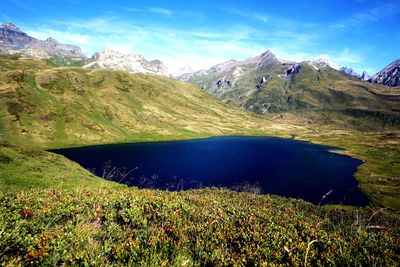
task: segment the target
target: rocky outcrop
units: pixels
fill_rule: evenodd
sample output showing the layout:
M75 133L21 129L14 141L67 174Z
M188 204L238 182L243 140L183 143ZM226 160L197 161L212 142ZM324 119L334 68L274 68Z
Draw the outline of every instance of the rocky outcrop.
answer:
M164 65L160 60L154 60L150 61L146 60L143 56L131 53L125 53L121 52L111 49L104 49L102 52L94 54L87 65L84 66L84 68L93 69L109 69L120 70L125 71L131 73L145 73L161 75L167 76L168 74L167 68Z
M301 68L301 65L297 63L295 64L291 67L292 68L287 69L285 73L286 77L287 78L293 81L295 80L297 76L300 72Z
M372 83L380 84L393 87L400 86L400 59L398 59L390 64L382 70L373 76L368 81Z
M78 59L82 59L86 58L82 52L80 47L72 45L59 43L59 42L52 38L43 41L32 37L21 31L18 27L11 23L4 23L0 28L0 43L1 47L7 51L4 52L13 53L20 53L25 55L39 58L62 57L74 58Z

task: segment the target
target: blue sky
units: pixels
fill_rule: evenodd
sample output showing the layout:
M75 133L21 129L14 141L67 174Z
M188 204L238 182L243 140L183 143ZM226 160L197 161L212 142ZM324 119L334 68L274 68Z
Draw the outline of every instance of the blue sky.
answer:
M307 60L318 55L326 55L336 63L354 68L358 73L365 69L372 75L400 56L400 1L365 0L273 1L210 1L206 0L164 1L149 0L135 1L95 1L73 0L45 1L1 0L0 18L3 22L10 21L32 36L41 39L53 37L61 42L79 45L88 56L107 47L141 54L150 59L160 58L172 72L186 64L198 69L205 68L230 59L242 59L259 54L266 50L270 50L280 58L299 61Z

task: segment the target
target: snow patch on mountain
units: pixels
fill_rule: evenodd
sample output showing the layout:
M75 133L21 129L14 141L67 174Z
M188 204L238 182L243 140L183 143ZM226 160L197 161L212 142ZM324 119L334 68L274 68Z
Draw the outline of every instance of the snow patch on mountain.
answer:
M352 68L346 67L341 67L340 70L342 72L350 76L351 76L355 77L360 78L360 75L353 70Z
M318 66L327 67L334 68L332 69L340 70L341 66L338 64L329 59L327 56L323 55L320 56L314 57L313 59L309 60L309 63L314 66L313 67L318 69Z

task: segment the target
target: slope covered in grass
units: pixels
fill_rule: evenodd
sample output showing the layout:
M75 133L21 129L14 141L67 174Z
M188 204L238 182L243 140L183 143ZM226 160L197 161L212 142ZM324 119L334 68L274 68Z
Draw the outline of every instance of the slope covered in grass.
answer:
M364 131L395 129L400 128L400 88L392 88L361 81L355 77L351 77L327 66L314 66L307 62L303 62L298 65L291 63L281 63L275 59L263 66L252 61L248 64L240 65L235 61L228 62L215 66L208 70L182 75L180 79L187 81L212 94L224 102L260 114L273 114L290 112L302 117L315 119L323 123L337 123L349 128Z
M317 143L345 148L345 153L365 161L356 174L362 190L372 200L372 204L400 210L400 163L400 141L398 128L381 119L373 116L360 118L326 110L302 111L298 110L293 114L271 114L260 117L234 107L222 104L206 93L188 84L164 77L125 73L105 70L90 71L77 68L61 68L50 65L45 61L33 59L13 59L0 56L0 140L6 141L24 150L28 147L40 149L123 142L149 141L195 138L216 135L269 135L285 137L293 137ZM49 162L37 171L31 161L41 158L28 157L27 161L21 160L17 164L5 166L2 183L13 187L17 178L32 181L27 188L40 188L43 184L39 179L52 176L46 174L48 168L56 168L60 158L54 158L55 167ZM307 77L315 74L313 69L303 69L294 83L307 84L305 92L312 91L319 85L318 81L308 81ZM393 90L377 86L371 94L369 102L375 109L384 108L372 94L382 94L393 100L397 97ZM339 91L339 84L345 84L350 80L338 72L334 78L327 78L331 73L322 71L320 81L330 80ZM70 173L68 163L51 177L55 182L66 173ZM361 88L348 91L355 95L352 99L362 98L365 93ZM1 152L7 157L14 157L12 151L0 145ZM378 129L385 131L365 131L361 129ZM51 157L45 152L40 152L43 157ZM358 85L363 83L349 79ZM326 87L319 90L330 92ZM289 92L299 90L292 87ZM308 93L304 93L304 97L308 97ZM53 184L46 180L45 184Z
M143 265L150 266L181 265L193 266L216 265L259 265L270 263L294 266L313 265L396 265L399 261L400 240L399 235L399 220L382 212L375 213L371 210L355 211L347 209L330 207L317 207L299 200L294 200L271 196L261 196L218 189L205 189L186 192L170 192L150 190L120 189L81 190L69 192L56 190L38 190L26 191L15 194L0 194L0 251L3 265L64 265L86 264L93 265Z
M259 134L267 132L280 131L283 125L273 125L266 120L221 103L206 93L188 84L164 77L103 70L90 71L79 68L50 68L40 61L27 59L15 60L0 58L0 65L4 68L0 75L0 137L18 145L50 148L89 144L125 142L132 141L180 139L202 137L212 135L243 134Z
M59 155L40 150L13 146L4 143L0 145L0 191L5 192L18 192L23 190L36 189L45 189L49 188L63 190L74 190L82 188L99 189L97 188L125 187L116 183L106 181L100 178L95 176L77 164Z
M36 60L23 59L27 64L18 63L0 57L0 64L4 68L0 74L0 126L1 138L18 145L47 147L61 147L88 144L150 140L164 140L202 137L212 135L258 133L271 128L267 121L235 108L220 103L211 96L191 85L165 77L136 74L128 74L123 72L102 70L91 71L78 68L50 68L40 64L36 67Z
M344 122L338 116L322 122L319 112L311 120L287 114L260 117L221 103L195 87L165 77L127 74L113 71L89 71L78 68L59 68L38 59L0 59L0 265L107 265L247 265L266 263L297 265L395 265L400 261L399 215L391 210L380 210L378 205L400 210L400 164L400 141L398 130L364 133L342 123L329 123L333 119ZM233 192L225 189L204 189L182 192L171 192L130 188L100 179L78 165L62 157L42 150L48 148L135 141L179 139L231 134L288 136L349 149L343 152L366 161L356 174L362 189L372 201L371 206L360 209L333 206L317 207L300 200Z

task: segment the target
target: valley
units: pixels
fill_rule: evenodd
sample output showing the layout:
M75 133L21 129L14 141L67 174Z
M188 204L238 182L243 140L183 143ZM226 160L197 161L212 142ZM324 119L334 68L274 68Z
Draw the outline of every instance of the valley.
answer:
M187 72L172 77L162 61L157 59L149 60L141 55L108 49L87 58L78 46L64 44L52 38L42 41L30 36L11 23L4 23L0 31L0 265L191 265L255 265L259 264L320 265L395 265L399 263L400 187L400 111L399 62L395 61L370 78L366 72L360 75L323 57L300 62L280 59L270 51L242 60L230 60L199 71L186 67ZM172 191L131 187L114 182L113 175L118 176L116 166L111 166L111 174L94 173L51 150L85 147L104 144L127 146L132 143L137 146L163 145L195 142L206 148L209 136L218 140L279 137L282 143L305 141L315 144L343 149L323 152L343 154L359 164L352 165L350 176L354 173L362 199L359 206L339 205L340 201L319 205L329 191L324 189L320 197L303 200L300 193L293 198L261 193L251 188L234 191L228 182L227 188L216 188L213 184L195 189ZM298 156L296 163L310 174L319 160ZM179 158L172 152L156 163L165 167L168 161L181 166L188 157ZM212 160L206 158L195 172L213 175ZM245 161L255 155L260 162L268 158L261 149L242 154ZM334 179L341 167L333 161L324 178ZM283 155L278 146L267 163L275 162L275 155ZM219 158L228 159L228 147L223 147ZM141 156L142 151L134 156L149 163L153 157ZM186 147L186 155L195 155L194 148ZM297 180L300 190L312 190ZM232 162L222 162L221 170L227 169ZM98 153L106 157L112 151L106 149ZM259 165L253 165L261 172L267 172ZM84 160L97 158L88 154Z

